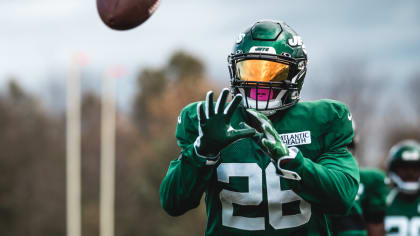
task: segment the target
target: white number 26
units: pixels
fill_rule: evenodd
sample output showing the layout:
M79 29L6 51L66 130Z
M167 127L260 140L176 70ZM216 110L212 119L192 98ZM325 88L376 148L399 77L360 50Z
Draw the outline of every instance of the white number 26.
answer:
M245 230L265 230L265 217L255 217L233 216L233 203L244 206L256 206L262 203L263 199L262 176L262 169L255 163L221 163L217 169L218 182L229 183L229 177L248 177L248 192L237 192L224 189L219 194L222 206L222 225ZM311 216L311 205L291 190L281 190L280 182L280 178L276 173L274 165L270 163L265 170L267 186L268 212L269 224L275 229L280 229L296 227L308 222ZM300 200L299 208L301 213L293 215L283 215L282 204Z

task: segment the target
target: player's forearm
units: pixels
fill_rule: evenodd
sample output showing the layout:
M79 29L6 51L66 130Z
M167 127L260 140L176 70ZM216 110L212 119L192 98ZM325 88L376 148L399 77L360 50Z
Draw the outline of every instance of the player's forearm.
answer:
M211 168L209 167L196 165L200 163L190 161L196 158L188 147L182 154L180 158L171 162L168 171L161 184L160 189L160 199L162 207L169 215L176 216L182 215L187 211L198 206L204 191L211 176Z
M350 174L357 168L355 161L348 161L344 164L350 165L354 165L354 169L349 166L343 167L343 163L335 163L333 162L320 164L312 162L310 159L303 157L301 153L299 153L295 160L287 165L286 168L296 171L301 176L302 180L298 181L289 180L288 182L294 190L306 200L312 204L324 209L326 212L338 214L344 214L351 208L357 192L359 180Z

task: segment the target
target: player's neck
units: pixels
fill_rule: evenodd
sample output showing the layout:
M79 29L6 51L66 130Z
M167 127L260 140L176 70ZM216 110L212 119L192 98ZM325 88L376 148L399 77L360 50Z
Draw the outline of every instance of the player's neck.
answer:
M273 122L277 121L282 119L285 114L291 109L289 107L288 109L280 110L276 111L276 113L270 116L267 117Z

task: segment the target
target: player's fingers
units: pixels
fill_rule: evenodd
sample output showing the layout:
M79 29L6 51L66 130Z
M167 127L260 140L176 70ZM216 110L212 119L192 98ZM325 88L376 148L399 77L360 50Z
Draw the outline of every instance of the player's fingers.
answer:
M257 115L256 110L252 109L246 109L247 113L249 114L249 118L254 122L254 126L258 126L257 128L258 130L262 130L263 132L262 128L262 124L263 125L259 119L258 118L258 113Z
M242 96L241 94L237 94L229 104L224 111L224 113L226 116L227 120L231 120L230 119L232 116L237 107L240 103L242 100Z
M266 125L271 125L271 122L266 116L254 109L247 109L246 111L256 120L261 127L265 124Z
M229 94L229 89L225 88L224 88L218 98L217 103L216 101L216 106L215 110L217 114L222 114L223 111Z
M271 151L272 150L275 148L275 144L273 143L269 140L265 138L263 138L261 142L264 147L268 149L267 150Z
M208 91L206 97L206 101L205 108L206 108L205 112L207 119L214 115L214 111L213 96L213 91Z
M231 130L228 135L231 142L235 141L239 139L251 137L255 134L256 130L252 128L250 129L246 128L248 129Z
M277 147L277 150L279 150L281 154L282 155L286 155L288 152L287 146L284 144L280 137L278 133L273 127L269 126L264 126L263 128L266 135L266 136L271 143Z
M254 129L255 130L255 133L251 137L255 142L260 143L261 143L262 138L264 138L264 134L259 132L258 131ZM239 124L239 128L242 129L253 129L253 128L246 123L244 122L240 122Z
M251 137L256 143L261 144L261 140L265 137L264 134L257 131L256 131L254 135Z
M204 112L202 104L204 103L200 102L197 106L197 111L199 122L202 123L206 120L205 112Z
M262 128L263 128L264 133L268 139L269 141L274 142L279 139L279 135L278 134L271 125L263 124Z
M248 128L249 129L254 129L246 123L245 122L241 122L239 123L239 127L240 129L244 129Z
M253 111L255 117L263 123L270 123L271 125L271 122L267 116L260 112L254 109L250 108L246 110L250 110Z
M263 124L263 127L262 125L263 130L276 137L278 137L279 136L277 131L269 124Z

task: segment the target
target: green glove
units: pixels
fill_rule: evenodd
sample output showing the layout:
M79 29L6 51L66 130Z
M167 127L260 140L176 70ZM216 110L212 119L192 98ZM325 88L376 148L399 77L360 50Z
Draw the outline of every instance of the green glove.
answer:
M199 103L197 107L197 111L199 120L198 128L199 134L194 144L195 151L198 156L210 159L218 159L221 150L230 144L241 138L252 137L256 131L242 122L239 125L241 129L234 129L230 124L230 120L235 110L242 100L242 95L239 94L235 96L228 106L225 109L225 105L230 91L226 88L222 90L214 108L213 97L213 91L208 91L205 104Z
M299 151L296 147L288 148L282 141L280 136L273 126L270 120L263 114L254 109L247 109L247 111L251 116L256 121L263 133L257 133L253 136L261 146L267 151L276 167L278 174L285 178L297 180L301 179L299 175L295 172L281 168L281 166L294 159Z

